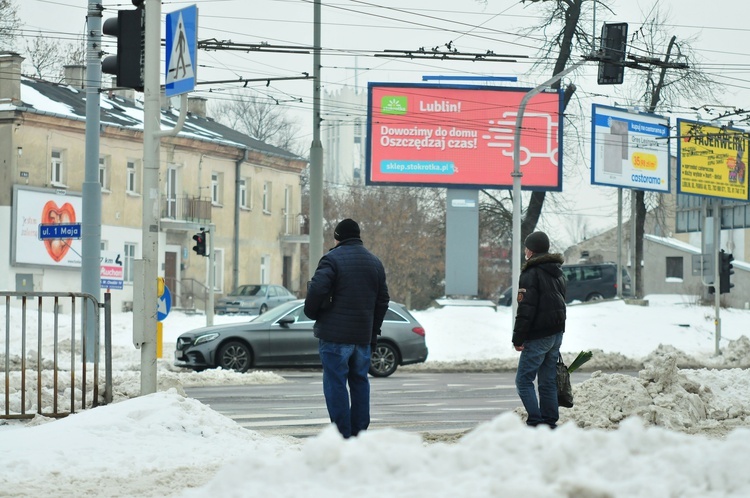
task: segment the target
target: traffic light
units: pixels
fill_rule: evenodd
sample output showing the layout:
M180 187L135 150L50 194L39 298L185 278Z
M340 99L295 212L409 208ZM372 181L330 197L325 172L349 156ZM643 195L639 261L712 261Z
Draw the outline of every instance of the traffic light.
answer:
M624 77L624 63L627 45L627 41L628 23L617 23L609 24L605 23L602 28L601 37L601 52L602 58L600 58L598 68L598 84L622 84Z
M206 256L206 232L202 230L200 233L196 233L192 238L196 241L196 245L193 247L193 251L195 251L197 255Z
M145 10L142 6L142 1L132 0L137 7L135 10L119 10L116 18L110 18L104 22L102 32L107 35L115 36L117 40L117 56L107 56L102 62L102 71L116 76L118 87L131 88L142 92L144 88L144 77L143 73L145 52Z
M727 253L723 250L720 251L720 293L729 293L734 284L730 282L730 277L734 272L732 262L735 259L731 253Z

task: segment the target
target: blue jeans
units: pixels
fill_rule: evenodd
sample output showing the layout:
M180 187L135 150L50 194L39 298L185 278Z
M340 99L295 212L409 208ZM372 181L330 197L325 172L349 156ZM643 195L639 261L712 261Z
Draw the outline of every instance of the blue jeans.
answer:
M528 414L527 425L534 426L545 423L554 429L559 418L559 412L557 394L556 369L563 333L561 332L554 335L524 342L519 360L515 382L517 392ZM537 378L539 398L537 399L534 383L534 378Z
M323 390L330 419L335 424L344 438L349 438L368 428L370 421L370 387L368 373L370 367L371 355L370 345L358 345L338 343L319 340L319 352L323 368Z

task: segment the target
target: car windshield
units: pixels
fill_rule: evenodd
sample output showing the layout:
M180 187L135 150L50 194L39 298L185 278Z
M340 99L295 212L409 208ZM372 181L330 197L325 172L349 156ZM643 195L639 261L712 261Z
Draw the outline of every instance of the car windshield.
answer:
M274 322L291 311L303 304L303 301L289 301L273 308L251 320L252 322L259 323L265 323Z
M232 296L255 296L259 294L265 294L266 285L242 285L227 295Z

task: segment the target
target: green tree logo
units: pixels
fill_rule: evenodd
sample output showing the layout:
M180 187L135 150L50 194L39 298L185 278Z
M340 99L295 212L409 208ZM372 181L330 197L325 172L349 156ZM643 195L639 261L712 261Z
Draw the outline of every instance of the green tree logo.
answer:
M382 97L381 102L381 113L391 115L405 115L407 112L407 96L389 96L387 95Z

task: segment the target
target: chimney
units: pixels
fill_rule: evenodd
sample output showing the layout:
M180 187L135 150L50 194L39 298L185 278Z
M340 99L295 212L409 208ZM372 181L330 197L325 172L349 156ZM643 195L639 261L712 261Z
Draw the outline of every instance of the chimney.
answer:
M63 65L64 83L77 89L85 89L86 73L86 66L82 65Z
M188 96L188 112L203 118L206 118L207 106L207 99L202 97L192 97Z
M111 89L108 91L109 97L119 97L129 101L135 101L135 90L128 88L118 88L117 83L116 76L112 76L110 81L110 85ZM104 81L101 82L104 84Z
M24 58L17 53L8 51L0 52L0 100L9 100L12 104L17 104L21 102L21 90L20 86L21 66Z

